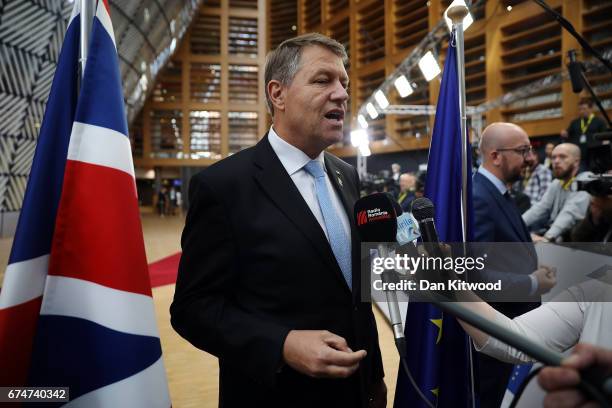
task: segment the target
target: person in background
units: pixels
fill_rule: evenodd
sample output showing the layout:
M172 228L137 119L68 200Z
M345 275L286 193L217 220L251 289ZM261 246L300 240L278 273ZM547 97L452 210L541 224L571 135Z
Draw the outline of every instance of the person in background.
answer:
M411 212L411 202L415 199L416 181L416 176L412 173L405 173L400 176L399 181L399 192L397 196L397 201L401 207L404 212Z
M605 243L612 242L612 194L598 194L591 197L590 205L585 218L572 229L571 238L572 242L600 242Z
M538 259L528 231L506 186L519 180L522 171L526 165L526 159L531 153L530 141L525 131L517 125L509 123L493 123L484 130L480 143L483 163L473 177L474 241L486 243L504 242L521 243L512 245L512 251L497 247L492 247L488 257L490 269L484 273L481 281L491 281L502 280L504 287L516 293L529 302L496 302L490 304L511 318L527 312L539 306L542 293L546 293L557 282L549 270L538 265ZM500 407L513 366L484 355L478 355L478 363L480 382L481 407Z
M401 165L397 163L393 163L391 166L392 173L391 176L395 183L399 183L399 179L401 175Z
M168 202L168 193L166 187L160 187L162 188L158 191L157 198L157 204L158 213L160 217L164 217L165 216L167 212Z
M552 151L554 150L555 144L551 142L548 142L545 146L545 156L543 164L547 169L552 170Z
M526 159L527 163L527 167L525 171L525 176L521 182L522 186L522 192L529 197L530 203L532 205L540 201L542 198L552 180L552 172L543 165L539 163L539 158L537 153L533 149Z
M560 132L562 142L572 143L579 146L583 163L582 169L588 168L587 146L594 141L593 134L605 131L607 128L605 121L597 116L593 112L593 102L589 99L584 99L579 102L578 109L579 117L571 121L567 129Z
M517 183L508 183L507 185L508 191L517 208L522 215L525 212L530 208L531 204L530 198L524 193L514 186L521 183L520 179Z
M544 224L544 229L533 230L532 239L536 242L542 241L547 242L558 240L575 225L584 218L589 204L590 196L586 191L575 191L574 182L578 173L580 164L580 149L576 145L569 143L562 143L553 149L553 172L556 179L551 183L541 200L533 205L522 217L528 228Z

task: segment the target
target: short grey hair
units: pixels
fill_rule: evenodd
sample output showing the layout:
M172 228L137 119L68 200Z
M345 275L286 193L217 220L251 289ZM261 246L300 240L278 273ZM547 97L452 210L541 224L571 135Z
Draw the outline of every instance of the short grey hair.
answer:
M302 51L305 47L317 45L328 49L343 60L343 64L347 65L348 57L345 48L341 43L322 34L318 33L308 33L284 41L274 50L268 53L266 60L264 77L265 79L265 88L266 102L268 110L271 115L274 113L273 106L267 87L268 83L272 80L276 80L285 85L289 85L292 81L300 67L300 62Z

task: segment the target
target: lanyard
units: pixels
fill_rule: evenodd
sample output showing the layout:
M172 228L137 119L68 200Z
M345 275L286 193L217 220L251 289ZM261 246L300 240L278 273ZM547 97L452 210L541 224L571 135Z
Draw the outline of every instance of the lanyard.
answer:
M568 190L572 184L575 179L575 177L573 177L566 182L561 184L563 190Z
M581 133L584 134L585 134L594 116L594 114L590 114L590 115L586 124L586 127L584 123L584 118L581 118Z

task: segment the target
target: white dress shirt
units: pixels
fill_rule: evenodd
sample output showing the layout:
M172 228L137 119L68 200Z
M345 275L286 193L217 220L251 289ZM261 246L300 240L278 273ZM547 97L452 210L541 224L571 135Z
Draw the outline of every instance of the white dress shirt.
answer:
M280 138L271 126L268 135L268 139L274 151L294 183L321 227L329 242L329 237L326 229L324 220L317 197L315 187L315 179L303 168L311 159L304 152ZM322 152L313 160L319 160L322 164L327 176L325 179L327 188L330 193L331 200L336 213L340 215L343 227L350 241L350 226L348 217L345 211L341 200L330 181L324 161L324 153Z

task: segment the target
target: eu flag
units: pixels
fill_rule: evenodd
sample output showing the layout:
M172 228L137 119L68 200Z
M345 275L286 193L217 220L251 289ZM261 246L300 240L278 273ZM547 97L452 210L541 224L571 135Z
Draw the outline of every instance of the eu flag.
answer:
M471 407L473 403L470 358L470 340L455 319L429 303L411 303L408 307L405 326L408 365L418 387L431 404L440 408L449 407ZM429 154L425 195L434 203L436 227L441 240L447 242L463 242L461 206L462 181L461 144L458 80L454 37L451 37L444 68ZM427 407L412 386L406 374L400 366L394 404L394 408ZM471 241L471 177L468 177L468 224L466 241ZM471 172L471 158L468 149L467 169Z

